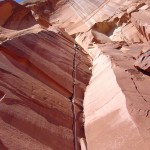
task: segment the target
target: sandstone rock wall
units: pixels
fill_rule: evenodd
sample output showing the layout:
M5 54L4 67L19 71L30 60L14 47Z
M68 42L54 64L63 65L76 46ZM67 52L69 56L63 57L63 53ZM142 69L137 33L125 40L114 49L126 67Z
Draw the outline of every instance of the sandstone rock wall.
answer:
M71 103L73 92L73 76L72 78L74 55L74 39L62 30L52 27L45 29L39 26L36 21L36 25L26 29L21 30L17 27L12 30L12 25L8 28L4 25L1 26L1 34L0 57L0 132L0 136L1 142L0 147L3 149L10 149L14 150L25 149L39 150L48 149L69 149L74 149L74 139L72 126L73 124L73 120L72 103ZM76 72L76 91L75 100L76 104L75 109L77 117L76 123L77 125L77 130L78 148L80 139L84 137L84 133L82 117L82 106L85 87L88 83L90 76L89 68L91 64L89 59L81 48L77 53L76 60L77 67ZM22 7L30 12L29 10L24 7L19 5L14 2L1 2L2 8L9 3L9 4L22 10ZM14 23L18 24L11 16L15 16L15 12L13 11L7 23L11 23L11 18ZM21 16L27 21L29 16ZM20 25L21 29L24 26Z
M139 150L143 149L148 150L149 148L149 118L149 96L148 92L149 82L149 76L144 75L133 67L133 58L129 55L121 53L116 49L111 48L110 46L104 47L99 46L97 50L97 54L93 61L92 77L86 90L85 94L84 103L85 125L85 131L88 149L94 150L100 150L98 149L107 150L111 149L116 150L128 150L126 149L135 150Z
M150 8L149 1L145 0L135 0L131 1L117 0L58 0L26 0L20 4L10 0L0 1L0 149L4 149L18 150L22 149L45 150L49 149L60 150L75 150L76 145L78 149L87 150L150 150L149 117L150 108L149 99L149 87L150 83L149 74L149 50L150 46L149 39L149 16Z

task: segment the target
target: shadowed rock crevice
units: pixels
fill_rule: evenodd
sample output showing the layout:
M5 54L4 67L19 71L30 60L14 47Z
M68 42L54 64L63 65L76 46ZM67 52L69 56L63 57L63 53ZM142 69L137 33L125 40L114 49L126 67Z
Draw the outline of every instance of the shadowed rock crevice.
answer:
M76 112L76 108L75 104L76 98L76 72L77 74L76 70L77 72L76 67L76 61L77 47L74 47L74 54L73 58L72 71L72 82L73 80L72 86L72 90L73 88L71 99L70 99L72 104L72 108L73 122L72 127L74 139L74 150L77 150L79 146L78 140L77 137L77 119L76 114L77 116Z
M79 140L84 139L85 139L84 127L84 123L83 118L84 120L83 111L83 104L81 104L81 110L79 112L77 111L76 110L78 106L78 103L75 101L77 101L76 97L76 93L78 89L76 86L77 82L76 83L77 77L77 73L78 75L77 68L77 64L76 59L77 61L77 55L80 50L79 45L76 43L74 43L74 54L72 68L72 77L73 85L72 83L73 90L72 95L70 99L72 104L72 108L73 120L72 128L74 136L74 150L82 149L81 148L81 141ZM83 141L83 145L84 144L87 142Z

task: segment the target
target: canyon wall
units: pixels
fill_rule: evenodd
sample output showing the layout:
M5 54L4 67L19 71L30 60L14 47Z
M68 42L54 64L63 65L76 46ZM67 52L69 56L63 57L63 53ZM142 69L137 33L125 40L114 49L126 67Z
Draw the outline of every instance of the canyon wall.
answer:
M21 30L18 27L18 22L14 21L13 25L14 29L5 25L5 23L1 27L0 62L0 94L1 98L0 105L0 137L1 141L0 145L1 149L33 149L31 150L54 149L74 149L74 139L72 127L73 121L73 117L71 100L73 93L73 76L72 78L74 55L74 39L62 30L54 27L50 27L47 29L42 27L37 23L31 27L25 28ZM75 97L76 107L75 109L77 117L77 137L79 140L84 137L82 118L82 107L84 91L91 75L89 68L91 66L90 59L81 48L76 55L76 60L77 66L76 70L77 74L76 79L76 93ZM8 5L18 7L18 3L7 1L9 2L2 2L0 6L3 8ZM30 23L27 16L19 16L23 20L28 20L28 26ZM0 19L10 23L12 19L7 20L5 18ZM17 15L24 15L20 11ZM10 15L14 16L15 11ZM19 6L21 11L23 6ZM36 20L34 18L31 22Z
M60 0L26 0L19 4L11 0L0 1L0 149L5 150L18 150L22 149L45 150L49 149L58 150L141 150L150 150L150 123L149 114L150 110L149 99L150 71L149 54L150 50L149 35L149 21L150 5L148 0L135 0L131 1L119 0Z
M133 65L134 60L132 55L122 53L117 49L113 49L112 46L99 46L96 50L100 49L97 54L93 61L92 77L86 91L84 101L85 127L85 131L87 143L87 147L92 150L93 149L99 150L97 149L110 150L108 149L117 150L128 150L126 149L135 150L142 150L140 149L148 150L150 145L149 144L149 122L150 124L149 115L149 87L148 89L150 83L148 75L143 75L140 71L136 70ZM136 50L130 48L130 52Z

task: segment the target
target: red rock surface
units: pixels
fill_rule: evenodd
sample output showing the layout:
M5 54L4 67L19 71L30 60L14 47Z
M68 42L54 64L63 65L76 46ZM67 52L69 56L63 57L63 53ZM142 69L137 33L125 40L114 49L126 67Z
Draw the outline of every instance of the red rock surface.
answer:
M26 0L20 4L10 0L0 1L0 149L4 150L7 149L18 150L22 149L33 150L47 150L51 149L58 150L139 150L150 150L150 115L150 98L149 89L150 81L149 74L150 70L149 37L149 21L150 5L148 0L136 0L130 1L118 0L81 0ZM75 122L76 128L73 127Z
M47 149L69 149L73 149L73 133L72 129L73 119L71 100L73 89L73 80L72 76L74 51L73 46L75 40L63 31L53 27L46 29L41 28L39 25L35 25L30 28L20 30L18 27L13 30L3 25L1 28L1 37L2 39L0 47L0 86L1 84L0 91L0 136L2 149L40 149L38 150ZM78 89L76 93L76 103L77 125L77 138L84 137L84 134L82 124L82 104L85 88L90 77L89 67L90 65L90 61L81 48L76 57L77 65L76 89ZM2 7L8 3L6 2L2 2ZM12 5L19 5L14 2L11 2ZM25 16L24 20L29 20ZM23 6L19 6L21 10Z

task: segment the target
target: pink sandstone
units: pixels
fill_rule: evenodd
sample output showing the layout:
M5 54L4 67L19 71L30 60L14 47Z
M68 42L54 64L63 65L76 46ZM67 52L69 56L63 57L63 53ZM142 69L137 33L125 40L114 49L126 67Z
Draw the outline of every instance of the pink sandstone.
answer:
M92 0L25 0L19 4L12 0L0 1L0 149L5 150L18 150L22 149L29 150L112 150L150 150L150 97L149 90L150 80L149 75L150 71L149 36L149 22L150 4L148 0L135 0L131 1L117 0Z

